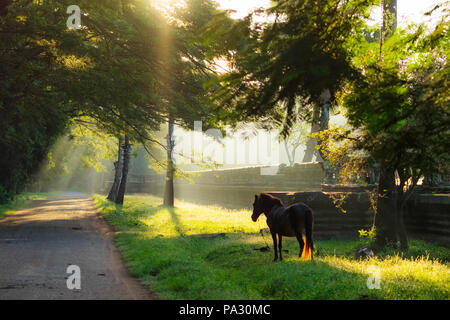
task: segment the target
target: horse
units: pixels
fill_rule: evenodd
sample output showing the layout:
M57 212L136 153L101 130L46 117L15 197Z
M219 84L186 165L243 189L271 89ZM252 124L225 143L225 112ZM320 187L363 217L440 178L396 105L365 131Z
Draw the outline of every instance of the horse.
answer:
M296 237L300 245L299 257L308 260L312 260L314 247L312 236L313 234L313 214L312 209L305 204L301 203L296 203L289 206L285 207L280 199L264 192L259 195L255 195L255 199L253 205L253 212L251 218L255 223L263 212L267 219L267 224L270 230L272 236L274 247L274 252L275 256L273 261L278 261L277 242L277 234L278 236L278 246L280 262L282 259L282 237ZM305 241L302 236L303 228L305 231Z

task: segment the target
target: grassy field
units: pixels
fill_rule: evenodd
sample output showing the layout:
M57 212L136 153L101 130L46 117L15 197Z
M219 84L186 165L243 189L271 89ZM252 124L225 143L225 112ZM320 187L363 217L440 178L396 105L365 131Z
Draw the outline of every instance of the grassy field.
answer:
M123 207L117 206L105 200L105 196L93 195L96 205L117 231L116 242L131 272L145 283L150 284L152 291L164 299L446 299L450 299L450 250L417 240L411 241L408 252L398 253L391 250L375 258L357 261L353 257L359 241L315 241L317 252L313 261L303 261L298 258L298 244L294 238L284 238L284 248L290 251L284 254L283 262L272 262L273 250L264 252L253 250L272 242L268 234L264 240L258 232L265 225L264 216L256 223L251 222L249 211L234 211L177 201L175 210L161 207L162 199L151 196L127 196ZM380 289L368 289L367 284L369 277L373 275L373 266L379 270L380 280ZM205 233L225 233L225 237L211 239L199 238L192 235Z
M6 204L0 204L0 218L17 210L29 204L34 200L43 200L50 196L51 195L57 194L57 192L50 192L46 193L22 193L16 196L13 201L10 202Z

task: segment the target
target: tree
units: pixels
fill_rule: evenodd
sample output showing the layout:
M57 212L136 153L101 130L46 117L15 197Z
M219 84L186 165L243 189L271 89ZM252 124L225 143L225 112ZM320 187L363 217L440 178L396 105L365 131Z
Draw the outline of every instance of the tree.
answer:
M257 11L232 27L239 32L240 37L229 42L229 58L232 62L232 71L218 78L217 83L221 85L214 95L221 106L230 113L225 115L235 121L265 121L281 123L283 127L282 135L287 136L294 123L299 120L310 122L312 134L328 128L329 116L335 101L335 94L346 80L351 79L356 75L351 65L351 56L348 49L354 45L355 35L361 32L364 18L368 17L368 10L375 1L341 0L329 0L325 1L311 0L283 0L274 2L272 7L262 12L271 19L264 23L255 22L254 16L261 12ZM316 145L317 141L311 136L307 143L303 161L311 161L315 153L318 158L324 158L323 154L317 153ZM331 167L325 162L326 182L332 177Z
M124 144L121 146L123 150L122 152L123 154L122 169L120 182L115 199L115 203L122 205L123 205L126 188L128 173L130 157L130 148L131 148L129 136L125 135L124 140Z
M165 206L174 207L174 201L175 197L174 192L174 178L175 164L173 159L174 141L173 133L174 131L174 124L172 119L169 119L168 125L167 144L167 162L166 179L164 195L163 203Z
M429 174L449 172L449 128L450 121L448 105L449 96L446 87L449 80L448 61L449 47L445 18L431 32L422 25L406 31L398 31L388 40L383 43L383 59L379 59L373 46L366 50L358 66L361 71L361 78L349 87L343 101L350 122L359 132L356 139L355 148L367 151L370 155L372 163L379 166L378 198L376 224L376 243L381 248L390 243L397 244L398 239L402 248L407 248L408 242L403 221L403 213L406 202L412 195L420 178Z
M329 96L332 102L336 91L343 81L355 73L350 65L347 47L351 44L353 33L357 32L362 24L362 19L367 16L367 10L371 3L366 1L340 1L336 0L318 1L301 1L283 0L276 2L274 6L264 11L274 21L263 23L256 23L251 15L240 22L241 39L235 43L231 57L233 62L233 71L218 78L222 88L216 93L219 101L238 113L245 120L252 117L261 118L271 116L279 116L279 109L283 109L282 120L286 134L297 117L318 123L321 117L326 122L327 116L321 114L325 91L329 89Z
M0 65L0 110L3 115L0 120L0 125L4 131L0 136L0 146L2 153L0 160L1 173L0 178L0 202L8 201L11 197L22 190L31 180L32 174L38 171L40 162L45 159L51 146L66 128L71 115L69 104L63 104L67 99L62 92L55 89L70 77L70 71L54 52L58 49L62 55L74 48L68 43L64 48L58 47L58 43L67 40L67 36L64 32L58 33L61 29L57 26L44 24L40 18L43 14L48 17L50 22L54 20L53 13L48 6L41 6L38 18L33 13L34 6L22 0L12 2L2 2L0 18L0 55L2 63ZM47 39L40 35L47 34Z
M217 10L214 2L206 0L194 0L186 1L183 8L160 9L163 15L147 1L138 0L133 2L133 6L127 6L128 2L123 2L117 15L120 21L129 27L124 33L117 22L103 17L110 17L100 10L96 16L90 15L87 19L87 25L104 38L108 46L104 54L111 54L112 48L116 51L113 56L124 53L128 58L124 62L120 59L111 65L107 62L106 66L114 70L120 66L122 70L124 66L139 80L137 88L146 87L145 79L149 84L150 95L139 92L135 95L144 99L120 101L122 103L109 105L108 112L119 118L115 123L123 124L120 128L141 144L156 143L167 150L167 183L164 203L169 206L173 206L173 182L176 166L173 160L173 128L175 124L188 128L192 128L195 120L207 121L210 116L208 109L209 101L203 85L211 72L207 65L207 50L197 39L198 32ZM168 122L169 133L166 146L154 140L151 133L163 122ZM126 157L127 153L124 149L121 182L126 181ZM130 114L130 110L145 111L140 117L135 114ZM132 116L132 121L128 121L128 116ZM97 121L102 121L101 117L97 117ZM119 202L123 196L118 195ZM106 8L110 10L118 8Z
M123 164L122 166L123 161L122 154L122 141L123 141L121 136L119 136L118 141L117 161L114 162L114 178L113 183L109 192L107 198L110 201L116 201L117 196L121 179L122 175L122 170Z
M295 158L297 149L307 141L309 136L307 132L305 123L297 122L293 127L288 137L285 137L283 140L285 149L288 159L290 165L293 166L295 163Z
M402 247L406 249L407 243L406 232L402 217L397 210L397 198L395 194L395 169L385 163L380 163L380 171L378 187L377 219L375 225L377 231L377 242L379 246L384 247L387 241L396 243L398 234L401 239ZM381 0L382 20L380 35L380 55L382 55L382 49L384 41L394 33L397 26L397 0Z
M155 86L157 76L166 76L154 49L162 46L163 39L160 28L162 19L147 1L123 1L95 2L82 0L77 3L82 9L82 28L78 30L68 30L66 24L66 1L34 1L20 0L1 5L0 34L2 63L0 67L1 74L0 107L6 115L0 122L7 132L1 137L0 146L8 157L2 158L2 176L0 180L1 201L5 200L23 188L35 172L53 144L67 129L72 119L88 116L96 121L100 129L115 136L125 133L141 141L149 137L147 132L157 129L164 118L157 107L159 100ZM140 26L145 21L145 30ZM149 67L143 70L142 64Z
M208 23L213 20L214 16L220 12L215 2L208 0L188 0L181 6L173 9L167 13L172 20L171 24L166 26L165 36L167 45L165 49L164 64L165 72L176 74L175 78L163 77L159 83L158 93L162 98L160 105L163 108L168 130L165 147L167 156L166 173L166 182L164 196L164 205L174 207L174 177L177 167L173 159L174 141L173 133L175 124L191 130L194 125L194 121L201 121L207 125L216 120L211 116L212 105L207 91L203 84L211 79L214 73L209 64L215 56L199 35Z

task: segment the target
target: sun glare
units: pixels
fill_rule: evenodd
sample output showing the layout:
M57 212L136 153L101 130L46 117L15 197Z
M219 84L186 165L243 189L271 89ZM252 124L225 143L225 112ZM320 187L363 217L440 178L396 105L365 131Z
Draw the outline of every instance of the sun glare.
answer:
M271 1L269 0L244 0L246 1L240 0L216 0L219 4L219 8L226 10L234 10L235 12L231 16L236 19L243 18L253 10L257 8L269 8Z
M239 19L244 17L252 11L257 8L266 8L270 6L271 0L212 0L218 3L220 9L227 10L231 10L235 12L231 14L231 18ZM167 9L172 7L177 6L182 4L184 0L149 0L152 1L154 6L158 8L163 8Z
M432 17L428 17L424 16L424 13L436 6L445 2L445 0L430 0L426 1L418 0L398 0L398 21L399 25L404 25L410 22L415 22L417 23L424 22L428 24L439 18L436 14ZM271 0L214 0L218 5L220 9L227 10L232 10L231 17L235 19L243 18L255 9L260 8L267 8L271 6ZM184 0L150 0L153 1L156 7L168 9L182 4ZM381 14L379 10L375 9L372 15L372 23L377 24L381 19Z

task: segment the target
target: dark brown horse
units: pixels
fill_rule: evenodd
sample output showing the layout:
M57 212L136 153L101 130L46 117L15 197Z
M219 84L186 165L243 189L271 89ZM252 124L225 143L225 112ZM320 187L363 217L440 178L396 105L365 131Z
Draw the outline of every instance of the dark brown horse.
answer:
M285 207L279 198L270 195L262 192L259 196L255 194L255 200L253 204L253 210L252 219L255 223L259 217L263 212L267 219L267 224L269 227L273 240L275 257L274 261L278 261L278 253L282 261L282 236L292 237L296 237L299 243L300 247L299 257L303 257L306 261L313 258L312 252L314 248L312 239L313 227L313 214L311 208L302 203L298 203ZM303 229L305 232L305 242L302 236ZM277 236L278 234L278 252L277 253Z

